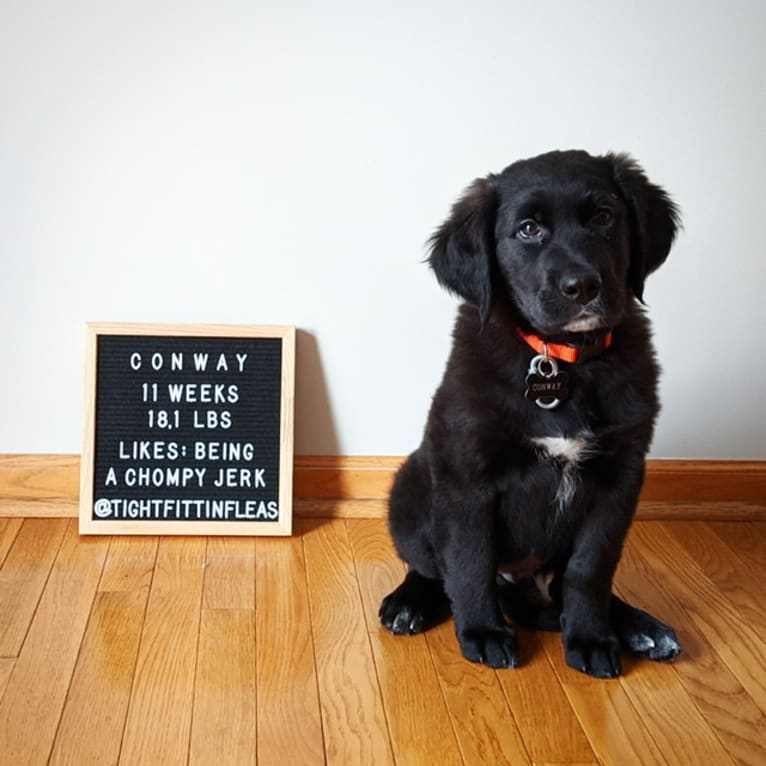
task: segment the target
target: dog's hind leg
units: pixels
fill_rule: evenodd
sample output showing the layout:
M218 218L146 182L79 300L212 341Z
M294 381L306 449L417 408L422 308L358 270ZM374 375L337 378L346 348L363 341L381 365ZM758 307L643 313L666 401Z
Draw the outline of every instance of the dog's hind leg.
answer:
M382 624L394 634L412 634L424 631L447 618L450 613L450 606L434 556L431 538L430 510L431 494L429 473L421 452L417 450L404 464L397 474L391 494L389 506L389 521L391 533L399 555L408 565L408 573L399 587L383 599L379 612Z
M425 577L411 569L399 587L383 599L379 612L382 624L395 635L409 635L422 632L445 620L450 615L450 604L440 580Z
M682 651L674 630L649 614L628 604L612 593L610 605L610 621L623 649L637 655L661 662L669 662L675 659Z

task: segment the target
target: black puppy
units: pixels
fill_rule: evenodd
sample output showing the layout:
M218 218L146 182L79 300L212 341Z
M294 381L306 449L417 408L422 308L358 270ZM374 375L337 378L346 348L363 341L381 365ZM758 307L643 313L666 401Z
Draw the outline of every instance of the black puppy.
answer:
M410 568L404 581L380 606L382 624L397 635L421 632L452 613L464 657L496 668L518 665L517 641L506 617L537 627L561 630L567 664L595 677L614 677L620 673L620 647L662 662L675 658L681 650L672 629L612 595L612 582L644 478L644 464L658 410L657 369L648 323L641 306L645 277L665 261L678 228L678 211L663 190L649 182L638 164L625 155L591 156L582 151L554 152L512 164L501 173L474 182L432 238L429 262L441 284L466 300L459 310L450 360L432 404L422 443L399 470L390 498L390 529L398 551Z

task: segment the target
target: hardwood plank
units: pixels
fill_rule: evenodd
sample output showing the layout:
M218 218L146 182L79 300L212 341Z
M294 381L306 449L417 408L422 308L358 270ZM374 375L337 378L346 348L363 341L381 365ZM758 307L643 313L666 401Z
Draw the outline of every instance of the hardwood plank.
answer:
M361 601L345 521L331 521L302 527L321 707L327 761L331 764L377 764L393 763L385 716L372 651L366 629Z
M110 540L109 549L56 737L50 764L100 765L117 763L128 706L158 541L155 537L117 537ZM95 697L100 704L92 704Z
M8 763L44 763L48 760L102 569L108 546L108 540L79 538L76 521L72 520L68 525L63 541L0 707L0 750ZM57 521L47 524L57 525Z
M158 550L158 538L149 536L119 536L111 538L109 552L98 587L99 592L124 592L141 590L148 593L151 583Z
M151 586L128 712L120 763L125 764L161 763L165 765L186 764L191 723L206 544L205 538L162 538L159 544L154 576Z
M597 762L572 762L568 761L564 762L551 762L547 761L543 762L538 761L534 762L534 766L599 766Z
M16 658L0 658L0 701L2 701L3 696L16 662Z
M596 763L597 759L568 699L543 649L539 633L517 629L522 655L522 666L514 671L497 672L522 737L534 762L556 762L569 760L586 763Z
M761 710L766 712L766 675L762 672L766 664L766 643L742 617L738 611L701 570L697 564L671 536L662 524L656 524L650 531L641 525L635 525L633 536L640 547L641 554L647 561L653 571L663 575L665 579L677 585L675 594L691 619L711 640L718 654L739 680Z
M316 671L302 540L298 537L284 539L262 538L256 539L256 603L257 731L258 766L317 765L325 763Z
M18 655L69 523L65 518L52 521L26 519L19 530L0 570L0 656L14 656Z
M398 557L388 530L387 523L384 519L353 519L345 522L352 548L356 574L359 584L364 610L365 622L370 633L379 633L380 624L378 611L382 598L400 584L406 571L406 566Z
M15 518L0 518L0 566L1 568L9 551L23 522L23 518L17 517Z
M190 750L190 763L208 763L217 761L234 764L256 762L256 664L255 629L255 540L251 538L210 537L207 546L195 688Z
M394 637L379 624L378 611L381 599L401 582L405 569L395 552L384 519L347 521L347 525L351 542L367 627L371 641L395 758L397 765L431 762L443 765L463 763L430 652L424 636Z
M607 765L622 766L666 763L649 731L638 715L627 693L621 684L591 678L567 666L564 657L560 635L556 633L540 633L539 637L547 657L557 676L599 762Z
M714 764L721 765L733 762L715 735L706 725L704 719L691 698L680 684L673 669L649 662L643 663L633 673L630 666L626 661L626 673L620 680L643 722L647 726L666 760L671 764L684 763Z
M748 565L766 569L766 525L761 524L734 522L713 522L708 525L720 539L724 541L731 549L736 551L738 556L747 561Z
M469 662L461 654L454 631L454 623L450 620L426 632L426 638L433 659L465 764L496 763L529 764L531 760L513 713L510 709L496 672L488 667ZM504 671L514 676L518 670Z
M218 763L231 765L256 763L256 668L254 611L250 609L202 609L196 677L194 688L194 709L189 758L189 764L205 764ZM234 565L232 574L239 568Z
M680 522L664 523L664 527L675 541L696 561L700 568L721 593L735 606L737 610L748 623L759 630L761 635L766 635L766 609L763 604L766 591L762 577L756 576L734 550L724 543L720 539L710 527L704 524L691 524Z
M632 534L625 548L616 579L617 590L624 599L675 626L685 653L670 667L659 666L658 671L675 671L681 685L704 717L706 724L697 720L689 726L699 728L699 734L692 727L677 731L679 725L671 711L666 721L660 716L649 728L665 755L680 753L686 744L692 747L697 740L704 737L709 726L734 760L739 763L756 765L766 762L766 718L736 677L718 655L706 631L699 628L691 618L678 596L678 591L684 587L673 577L650 566L643 554L644 546L648 542ZM651 663L640 659L631 671L631 677L641 675ZM655 524L650 524L647 537L650 542ZM645 699L645 707L651 707L652 699ZM704 608L704 604L696 604L695 609ZM668 699L668 705L679 704Z
M114 764L118 761L146 604L146 591L110 591L97 593L59 726L49 764L71 764L75 766Z
M203 598L203 609L220 609L255 610L255 538L221 537L210 537L208 541Z

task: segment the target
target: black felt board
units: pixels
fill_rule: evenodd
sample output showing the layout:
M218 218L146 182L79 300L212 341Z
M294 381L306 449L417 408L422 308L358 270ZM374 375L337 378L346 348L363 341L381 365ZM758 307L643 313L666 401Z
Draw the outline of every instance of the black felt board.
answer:
M283 526L289 509L283 508L285 482L293 478L280 475L286 465L291 469L292 461L284 461L284 407L293 405L283 390L284 337L130 335L96 333L92 472L89 509L80 510L104 532L112 524L117 532L127 522L133 532L141 525L151 524L153 534L172 524L174 533L192 530L202 522L219 524L224 535L228 525L235 525L239 535L248 524L257 535L259 526Z

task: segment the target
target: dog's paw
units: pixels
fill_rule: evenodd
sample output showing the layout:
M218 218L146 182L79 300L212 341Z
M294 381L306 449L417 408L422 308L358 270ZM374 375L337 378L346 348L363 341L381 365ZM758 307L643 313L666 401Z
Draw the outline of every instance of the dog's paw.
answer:
M580 636L569 634L564 637L565 658L568 665L574 669L594 677L603 679L614 678L620 675L621 670L620 659L620 643L617 637L613 635L597 636Z
M423 577L415 572L410 571L400 586L383 599L378 613L384 627L396 635L410 635L422 632L445 619L450 613L449 602L444 592L440 581Z
M634 654L659 662L673 662L681 653L681 646L672 628L660 623L650 629L639 630L634 632L625 632L620 635L620 640L625 649Z
M655 661L670 662L681 654L681 646L673 629L648 613L619 601L613 611L613 626L624 649L632 653Z
M493 668L516 668L519 663L519 657L515 633L509 625L499 629L471 629L460 632L458 637L463 655L468 660L486 665Z
M382 625L395 635L411 635L421 632L425 629L425 621L423 615L410 604L402 603L395 592L383 599L379 612Z

